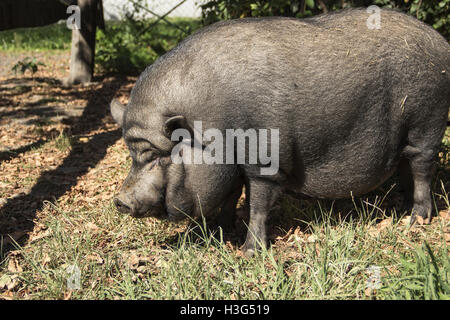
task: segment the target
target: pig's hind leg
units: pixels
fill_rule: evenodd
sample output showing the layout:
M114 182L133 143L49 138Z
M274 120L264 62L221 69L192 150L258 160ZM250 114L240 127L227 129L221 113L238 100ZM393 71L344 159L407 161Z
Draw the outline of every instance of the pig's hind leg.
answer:
M430 223L431 221L432 204L431 195L431 182L434 169L434 164L432 159L427 159L419 157L410 161L411 167L412 177L414 182L413 205L411 215L411 225L415 222L418 216L422 217L426 223Z
M434 131L431 137L424 134L425 138L412 140L410 135L410 145L405 146L403 158L400 163L399 171L401 184L405 192L404 208L408 209L412 208L410 224L412 225L417 219L418 216L422 217L425 223L430 223L432 212L431 184L435 166L435 158L439 148L440 142L440 135Z

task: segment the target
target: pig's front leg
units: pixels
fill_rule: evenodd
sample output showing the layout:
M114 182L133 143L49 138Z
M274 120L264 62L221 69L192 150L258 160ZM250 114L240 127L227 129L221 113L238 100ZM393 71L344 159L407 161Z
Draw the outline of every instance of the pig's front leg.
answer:
M257 178L250 178L246 186L248 188L248 192L250 208L250 218L246 240L242 248L245 256L249 257L253 255L255 251L266 245L267 238L266 237L266 223L267 217L272 207L280 194L280 187L274 182Z

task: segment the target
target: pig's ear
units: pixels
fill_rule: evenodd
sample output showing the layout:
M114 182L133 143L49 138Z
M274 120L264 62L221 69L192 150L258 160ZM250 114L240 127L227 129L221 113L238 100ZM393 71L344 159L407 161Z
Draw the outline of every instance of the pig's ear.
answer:
M111 114L116 123L121 126L123 125L123 119L125 108L125 106L120 103L117 99L113 99L110 104Z
M185 117L181 115L176 115L178 116L173 116L169 118L165 121L164 132L167 138L171 139L172 132L176 130L177 129L184 129L188 130L191 135L192 138L193 136L193 131L192 129L187 122L186 118Z

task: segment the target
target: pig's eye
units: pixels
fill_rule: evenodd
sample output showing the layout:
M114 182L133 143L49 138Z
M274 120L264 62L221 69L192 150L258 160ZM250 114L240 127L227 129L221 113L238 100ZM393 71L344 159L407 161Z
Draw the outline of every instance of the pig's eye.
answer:
M159 157L157 158L150 163L150 165L149 170L151 170L156 166L160 165L160 159Z
M151 158L154 158L155 154L154 154L152 149L146 149L139 153L139 160L142 162L148 162L153 160L155 160Z

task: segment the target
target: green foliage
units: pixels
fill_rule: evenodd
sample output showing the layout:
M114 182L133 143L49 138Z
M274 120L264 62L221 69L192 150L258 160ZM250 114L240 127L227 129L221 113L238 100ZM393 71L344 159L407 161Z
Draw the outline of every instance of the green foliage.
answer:
M303 2L298 0L274 0L266 1L244 0L213 0L201 5L202 11L203 21L206 25L221 20L249 17L274 16L283 16L300 17L312 15L316 11L312 11L315 6L314 0L307 0Z
M193 30L200 27L200 22L195 19L184 18L170 19L169 21L178 27L171 26L161 21L153 25L154 20L136 20L130 18L120 23L111 22L107 26L105 32L98 30L97 37L96 63L101 72L117 72L127 74L137 74L143 70L147 66L154 62L157 58L171 49Z
M124 8L126 12L125 20L118 23L111 22L107 24L105 32L99 30L97 33L97 41L96 64L100 71L105 72L118 72L124 74L138 74L146 67L151 64L159 57L174 47L180 41L194 30L201 26L199 19L179 18L166 18L166 20L144 19L144 15L148 13L143 0L128 1L132 6L131 10Z
M22 60L17 62L11 69L16 75L18 71L19 72L24 75L26 71L30 71L33 75L38 70L38 66L45 66L45 64L39 61L38 61L34 58L27 57Z
M262 0L211 0L201 5L202 11L203 23L208 24L221 20L249 17L272 16L288 16L300 18L317 14L328 11L351 7L377 5L381 7L394 8L404 11L431 25L448 39L450 36L450 0L352 0L270 0L266 1Z
M125 73L134 73L143 69L156 58L152 51L147 47L143 47L134 41L134 37L130 29L129 25L114 24L106 28L105 32L101 31L101 30L97 32L97 42L96 63L102 71Z

